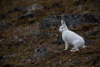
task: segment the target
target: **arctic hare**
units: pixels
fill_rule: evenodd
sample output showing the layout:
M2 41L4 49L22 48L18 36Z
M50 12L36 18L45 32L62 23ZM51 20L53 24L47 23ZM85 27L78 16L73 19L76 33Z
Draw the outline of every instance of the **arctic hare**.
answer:
M63 50L67 50L68 48L68 43L73 45L74 47L73 46L72 50L69 51L78 51L80 47L81 48L85 48L86 46L85 45L85 41L82 37L70 30L68 28L65 23L65 21L61 20L61 22L62 26L60 26L59 31L60 32L62 33L62 39L64 40L65 44L65 49Z

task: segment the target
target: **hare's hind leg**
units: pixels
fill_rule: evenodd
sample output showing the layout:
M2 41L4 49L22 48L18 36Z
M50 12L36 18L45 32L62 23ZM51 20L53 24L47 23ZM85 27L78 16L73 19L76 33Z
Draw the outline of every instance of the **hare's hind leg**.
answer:
M69 50L72 52L80 50L79 49L79 43L80 42L77 41L73 42L74 49L73 47L72 50Z
M77 48L74 47L70 49L74 50Z
M69 50L72 52L79 51L79 49L72 49L74 50Z
M80 49L76 47L75 47L70 50L71 52L78 51Z

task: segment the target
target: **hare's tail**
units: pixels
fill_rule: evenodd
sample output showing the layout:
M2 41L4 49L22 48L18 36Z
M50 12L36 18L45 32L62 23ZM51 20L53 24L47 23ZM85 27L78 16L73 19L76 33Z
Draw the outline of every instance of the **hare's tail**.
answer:
M85 48L88 47L84 45L82 48Z

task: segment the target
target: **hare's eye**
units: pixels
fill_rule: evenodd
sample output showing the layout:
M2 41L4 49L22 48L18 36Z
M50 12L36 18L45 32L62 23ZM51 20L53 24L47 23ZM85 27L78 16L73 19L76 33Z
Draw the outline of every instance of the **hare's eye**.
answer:
M63 29L63 27L60 28Z

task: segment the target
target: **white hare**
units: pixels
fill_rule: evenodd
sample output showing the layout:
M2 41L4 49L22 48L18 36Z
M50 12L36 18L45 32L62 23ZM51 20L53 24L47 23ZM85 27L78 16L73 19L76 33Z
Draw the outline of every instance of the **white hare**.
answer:
M70 30L68 28L63 20L61 20L62 27L61 25L59 29L59 30L62 34L62 39L64 40L65 44L65 49L63 50L67 50L68 48L68 43L73 45L75 47L71 48L73 49L69 51L77 51L81 48L85 48L86 46L85 45L85 41L82 37Z

